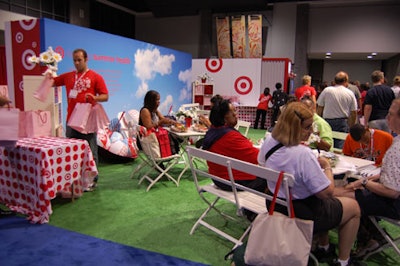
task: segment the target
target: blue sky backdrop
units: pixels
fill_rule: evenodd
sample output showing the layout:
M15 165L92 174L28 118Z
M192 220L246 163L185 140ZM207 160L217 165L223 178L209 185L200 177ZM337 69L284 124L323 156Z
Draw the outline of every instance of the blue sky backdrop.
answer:
M148 90L157 90L161 96L161 103L159 110L166 115L170 107L176 112L181 104L192 102L191 74L192 58L190 54L159 46L94 30L47 19L43 19L41 34L41 53L50 46L57 52L62 53L63 59L58 66L58 74L75 70L72 59L72 51L77 48L84 48L88 53L89 60L88 64L89 68L101 74L104 78L110 93L109 102L102 103L110 119L116 117L119 112L134 109L138 110L142 107L144 96ZM63 89L63 109L64 123L66 114L66 98L65 89Z

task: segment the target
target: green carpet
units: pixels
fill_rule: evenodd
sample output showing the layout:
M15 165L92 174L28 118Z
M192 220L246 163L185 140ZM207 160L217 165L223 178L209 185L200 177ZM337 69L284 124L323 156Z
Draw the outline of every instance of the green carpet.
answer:
M233 247L232 243L218 236L204 227L199 227L193 235L189 234L191 228L206 206L197 194L189 170L185 173L178 188L171 181L163 180L155 185L150 191L146 192L147 182L138 187L138 177L140 173L135 173L136 178L131 179L130 174L140 160L136 160L132 163L120 164L109 164L103 163L99 165L100 180L96 191L85 193L83 197L72 202L66 199L56 199L52 201L53 213L50 218L50 224L59 227L104 239L168 255L212 265L229 265L229 262L224 260L224 256ZM400 259L391 251L377 255L370 258L367 265L398 265L396 261ZM209 217L213 222L232 230L231 233L240 236L246 226L239 226L231 222L225 222L217 215ZM255 142L264 136L265 131L250 129L249 138ZM222 208L227 212L234 214L235 210L231 204L225 203ZM336 234L332 232L332 241L337 243ZM178 175L180 168L173 171Z

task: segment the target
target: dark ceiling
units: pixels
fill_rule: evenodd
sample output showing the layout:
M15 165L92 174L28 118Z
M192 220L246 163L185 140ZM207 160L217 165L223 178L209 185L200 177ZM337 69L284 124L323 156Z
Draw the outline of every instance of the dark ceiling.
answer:
M139 1L113 0L108 1L140 14L141 13L151 12L156 17L163 17L184 16L197 15L199 11L204 9L213 11L211 13L230 13L237 12L260 11L264 11L268 10L268 3L285 2L296 2L299 0L196 0L143 0Z
M262 0L95 0L104 4L124 11L136 15L145 15L150 13L155 17L161 18L166 17L191 16L198 15L201 10L207 10L213 14L218 13L239 13L255 11L259 12L272 10L274 3L291 2L301 2L308 3L315 6L320 5L337 7L339 6L343 7L347 5L353 6L368 5L373 5L378 2L381 4L387 3L389 4L398 3L399 0L354 0L352 1L346 0ZM337 54L331 59L360 60L366 60L368 54L362 53L344 53L342 54ZM376 60L384 60L397 54L395 53L380 53L373 58ZM309 54L309 59L325 59L325 53L318 54Z

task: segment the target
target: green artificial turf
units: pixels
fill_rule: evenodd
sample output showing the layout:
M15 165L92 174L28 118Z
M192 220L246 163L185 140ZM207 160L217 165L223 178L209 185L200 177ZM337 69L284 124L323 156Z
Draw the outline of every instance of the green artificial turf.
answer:
M177 188L173 182L163 179L152 187L150 191L146 192L146 181L139 187L137 178L141 176L142 171L136 172L134 179L129 178L133 170L139 163L139 159L133 162L121 164L109 164L103 163L98 166L100 175L98 187L94 192L88 192L74 202L70 200L57 198L52 201L53 213L50 218L50 224L59 227L119 243L211 265L229 265L230 261L225 261L224 257L234 245L230 242L218 236L204 227L200 226L193 235L189 234L191 227L207 206L197 194L189 169L185 174ZM227 230L232 234L239 236L243 233L245 226L231 221L227 222L214 212L209 214L209 220ZM370 258L367 265L397 265L398 257L390 250ZM265 131L250 129L249 138L254 142L264 137ZM233 204L221 202L222 210L234 215L236 211ZM332 241L337 243L337 237L336 232L331 232ZM172 173L177 176L182 168L178 166Z

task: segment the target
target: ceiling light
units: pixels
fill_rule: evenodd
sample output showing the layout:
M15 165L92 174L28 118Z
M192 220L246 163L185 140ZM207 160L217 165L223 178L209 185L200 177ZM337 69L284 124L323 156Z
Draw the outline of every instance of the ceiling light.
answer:
M326 55L326 56L330 56L331 54L331 52L327 52Z
M378 53L374 52L370 54L373 56L376 56L377 54Z
M372 55L368 55L367 58L370 59L374 57Z

